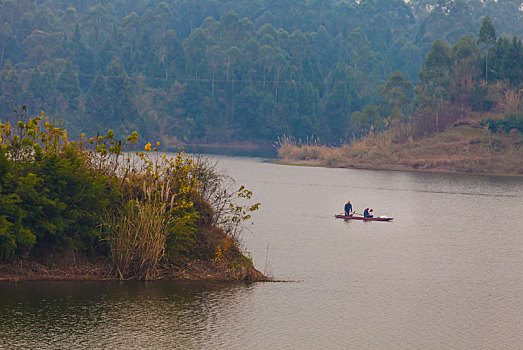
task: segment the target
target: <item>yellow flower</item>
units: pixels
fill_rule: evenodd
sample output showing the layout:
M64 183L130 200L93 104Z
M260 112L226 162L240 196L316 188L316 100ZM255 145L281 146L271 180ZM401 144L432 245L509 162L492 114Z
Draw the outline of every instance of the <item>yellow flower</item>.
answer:
M219 244L216 248L214 262L218 263L222 261L224 257L222 251L221 247Z
M144 148L145 151L151 151L151 144L150 142L146 144Z
M82 133L81 136L82 139L84 139L86 135L85 133Z
M160 142L156 142L157 147L161 146L160 145Z

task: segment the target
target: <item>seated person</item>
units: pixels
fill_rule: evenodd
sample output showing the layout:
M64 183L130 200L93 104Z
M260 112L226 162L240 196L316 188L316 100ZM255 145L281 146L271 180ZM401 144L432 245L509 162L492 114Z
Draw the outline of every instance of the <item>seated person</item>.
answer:
M369 208L366 208L364 211L364 215L363 213L364 218L366 218L370 217Z

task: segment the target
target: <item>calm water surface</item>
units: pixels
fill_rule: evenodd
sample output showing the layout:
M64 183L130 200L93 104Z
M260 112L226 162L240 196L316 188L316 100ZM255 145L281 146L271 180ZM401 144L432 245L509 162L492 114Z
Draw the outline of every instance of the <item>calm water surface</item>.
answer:
M257 268L289 283L260 283L247 286L200 283L158 282L151 283L85 282L33 282L0 284L0 348L109 349L370 349L523 349L523 178L430 174L282 166L264 162L258 158L221 158L218 164L240 183L252 190L262 207L254 216L255 223L244 235L245 249L251 252ZM350 199L358 213L371 206L377 215L394 216L394 222L347 222L333 218Z

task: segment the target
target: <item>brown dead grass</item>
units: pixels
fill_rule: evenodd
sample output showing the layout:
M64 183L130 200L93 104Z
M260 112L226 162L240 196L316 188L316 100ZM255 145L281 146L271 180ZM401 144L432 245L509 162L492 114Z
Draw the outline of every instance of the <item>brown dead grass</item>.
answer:
M409 134L408 125L402 125L378 135L368 136L343 147L305 146L300 147L291 144L285 145L285 150L278 153L281 163L300 164L309 164L318 166L397 170L490 174L515 175L523 175L523 159L522 138L521 134L515 132L494 134L480 127L479 121L484 118L493 116L481 114L470 114L465 118L460 119L444 131L415 140L411 137L404 137Z

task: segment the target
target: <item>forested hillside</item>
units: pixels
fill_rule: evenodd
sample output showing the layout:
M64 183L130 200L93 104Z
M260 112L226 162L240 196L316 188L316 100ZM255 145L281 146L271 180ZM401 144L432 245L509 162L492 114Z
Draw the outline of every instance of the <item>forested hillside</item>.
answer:
M438 129L439 111L446 100L466 99L474 109L490 109L487 85L475 86L476 81L505 81L514 88L522 83L523 51L519 37L523 36L523 3L519 0L361 0L235 0L111 0L0 0L0 116L3 121L13 117L13 110L25 104L30 115L44 110L60 119L73 134L104 132L115 129L126 135L137 129L145 137L160 139L163 144L226 142L236 141L271 142L285 134L298 138L317 137L332 143L345 142L370 130L387 128L394 120L406 117L414 108L435 110L435 123L428 121L430 128ZM487 14L495 36L480 30ZM455 71L462 80L448 79ZM457 66L467 70L457 72Z

